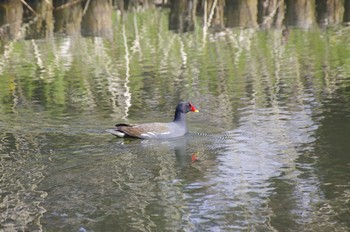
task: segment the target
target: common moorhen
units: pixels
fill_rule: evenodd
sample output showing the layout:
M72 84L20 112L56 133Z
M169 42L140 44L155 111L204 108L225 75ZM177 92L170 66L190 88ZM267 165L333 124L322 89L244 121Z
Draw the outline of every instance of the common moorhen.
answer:
M115 128L107 130L109 132L119 137L126 137L146 139L162 139L173 138L185 135L187 133L186 118L186 113L191 112L189 111L196 112L200 112L190 102L186 101L182 101L177 105L175 112L175 116L173 122L165 123L147 123L135 125L127 124L117 124Z

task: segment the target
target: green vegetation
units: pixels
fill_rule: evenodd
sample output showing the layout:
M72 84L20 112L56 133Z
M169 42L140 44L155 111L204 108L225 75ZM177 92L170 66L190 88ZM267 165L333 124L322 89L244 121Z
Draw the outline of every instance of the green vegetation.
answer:
M160 104L168 107L180 98L197 99L206 94L230 102L234 99L246 99L246 78L250 78L252 94L260 97L259 104L271 104L271 99L266 99L266 90L277 97L281 88L294 92L296 96L306 85L316 85L320 96L325 93L330 94L335 90L335 79L349 77L349 30L345 28L321 29L309 30L291 29L289 39L282 44L281 30L262 31L253 29L233 29L218 33L210 33L207 37L203 37L203 30L197 29L191 33L175 34L167 29L168 20L167 13L161 10L151 10L127 14L123 21L118 15L114 15L114 38L110 40L100 38L68 37L57 37L51 40L21 40L8 42L0 59L0 106L2 111L9 113L25 108L34 112L43 107L53 115L74 111L78 114L91 111L100 111L116 117L122 117L145 108ZM125 111L131 105L130 112Z

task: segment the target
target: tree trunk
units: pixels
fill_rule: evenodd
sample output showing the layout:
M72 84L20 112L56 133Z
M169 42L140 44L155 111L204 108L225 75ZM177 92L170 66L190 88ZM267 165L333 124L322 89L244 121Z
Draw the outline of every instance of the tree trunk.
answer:
M226 0L225 14L226 22L226 26L229 27L256 27L258 26L257 21L257 0Z
M325 26L337 24L342 22L343 21L344 11L343 3L338 0L318 0L317 3L317 21L320 25Z
M26 39L34 39L51 37L53 34L53 9L52 0L46 0L34 1L36 0L28 1L25 2L30 6L24 6L24 18L29 19L27 22L29 26L26 33Z
M171 0L170 3L169 25L169 30L174 30L180 33L186 32L194 30L194 18L196 10L196 6L194 5L196 1L194 0Z
M310 28L315 25L315 0L286 0L287 11L286 14L286 22L288 26L294 26L302 28Z
M54 12L55 32L65 33L68 35L80 35L82 18L82 11L83 11L82 7L80 3L74 3L75 0L63 0L61 1L56 1L54 2L54 6L56 10Z
M350 0L345 0L344 5L344 13L343 22L345 22L349 23L350 21Z
M207 11L205 15L207 16L207 20L211 19L210 20L210 25L207 26L209 26L217 31L223 30L225 28L224 17L224 12L225 0L216 0L218 1L212 0L208 0L207 3Z
M99 36L111 39L113 34L112 31L112 0L91 0L84 2L83 6L86 11L85 15L83 15L82 26L82 35L87 36Z
M22 5L21 0L8 0L6 1L1 1L0 6L0 38L5 39L16 39L21 37L20 30L22 22L23 16L23 9Z
M282 28L285 14L285 5L284 0L260 0L262 1L258 1L258 22L261 28L268 29L273 28L271 27L278 28Z

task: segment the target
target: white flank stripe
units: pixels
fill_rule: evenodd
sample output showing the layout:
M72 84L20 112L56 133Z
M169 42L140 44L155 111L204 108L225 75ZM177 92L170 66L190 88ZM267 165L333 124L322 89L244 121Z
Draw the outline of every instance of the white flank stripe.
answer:
M141 134L141 136L148 137L152 137L147 133L145 134Z

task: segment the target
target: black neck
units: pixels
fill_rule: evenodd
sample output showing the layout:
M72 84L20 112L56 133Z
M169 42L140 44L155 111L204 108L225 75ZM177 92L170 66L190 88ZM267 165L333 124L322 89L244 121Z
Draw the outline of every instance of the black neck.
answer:
M175 113L174 122L177 122L186 123L186 113L183 113L179 111L176 111Z

